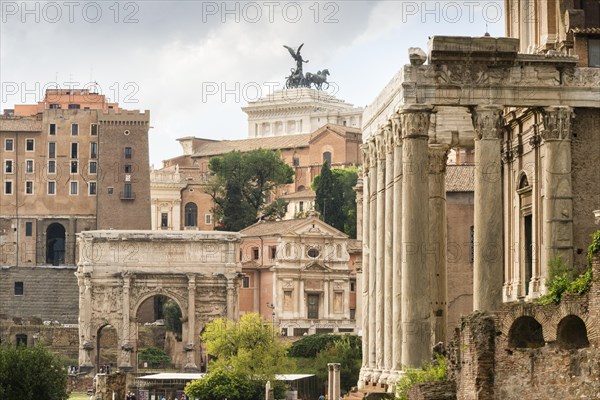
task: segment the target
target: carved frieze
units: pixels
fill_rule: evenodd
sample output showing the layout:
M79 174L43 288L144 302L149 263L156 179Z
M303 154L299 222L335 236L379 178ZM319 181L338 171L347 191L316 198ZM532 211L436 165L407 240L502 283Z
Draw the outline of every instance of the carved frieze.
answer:
M502 136L503 128L502 107L500 106L490 105L492 106L480 106L471 108L470 111L472 116L473 124L476 133L476 137L478 140L485 139L500 139Z
M541 134L544 140L561 140L570 139L571 121L574 115L571 107L565 106L557 106L553 107L547 107L543 109L542 114L544 124L544 128Z
M562 81L564 86L573 87L600 87L600 68L567 68L563 74Z

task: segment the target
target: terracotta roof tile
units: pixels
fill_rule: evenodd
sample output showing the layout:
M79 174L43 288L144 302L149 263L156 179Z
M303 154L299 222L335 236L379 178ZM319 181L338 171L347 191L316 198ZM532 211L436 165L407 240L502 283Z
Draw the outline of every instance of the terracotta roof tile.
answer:
M279 149L293 148L308 147L311 134L297 134L291 135L235 140L226 140L202 144L191 157L201 157L222 155L234 151L238 151L245 152L261 148L274 150Z
M260 221L240 231L243 237L254 236L270 236L284 234L289 231L302 224L306 223L307 219L290 219L292 220L272 221Z
M311 191L313 190L308 189L308 190L299 191L284 195L280 196L280 198L285 199L309 198L315 198L316 196L315 192Z
M448 165L446 175L446 192L474 192L474 165Z

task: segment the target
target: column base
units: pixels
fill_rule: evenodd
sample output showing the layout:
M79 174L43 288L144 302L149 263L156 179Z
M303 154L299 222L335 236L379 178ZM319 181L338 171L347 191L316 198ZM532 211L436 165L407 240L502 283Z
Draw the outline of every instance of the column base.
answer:
M382 373L382 370L378 369L374 369L372 373L370 382L375 385L379 383L379 380Z
M390 371L388 370L383 370L380 375L378 381L379 384L386 385L388 382L389 375Z

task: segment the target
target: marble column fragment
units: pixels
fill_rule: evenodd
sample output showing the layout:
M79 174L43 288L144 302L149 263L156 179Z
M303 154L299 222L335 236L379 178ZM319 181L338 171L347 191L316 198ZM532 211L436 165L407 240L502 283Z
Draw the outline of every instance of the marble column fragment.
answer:
M386 155L385 164L385 210L386 214L385 223L384 285L384 325L383 368L384 372L380 379L380 383L387 383L387 379L392 367L393 317L392 313L393 271L393 219L391 215L393 211L393 197L394 193L393 189L394 169L394 145L391 121L384 128L384 142Z
M428 200L429 196L428 181L428 134L431 111L431 107L423 105L410 105L404 107L400 112L403 142L402 149L403 167L402 200L402 239L403 243L402 256L402 277L401 310L403 339L402 344L402 366L414 368L431 359L430 274L427 268L425 254L428 232Z
M401 360L402 340L401 316L402 264L401 259L402 244L402 151L401 123L400 117L397 113L392 120L392 133L394 136L394 158L393 199L392 216L393 224L392 228L393 246L392 265L393 265L392 288L392 370L396 372L401 371L402 358ZM398 374L394 373L390 378L393 380Z
M481 311L491 311L499 309L502 301L503 270L502 259L502 213L501 144L503 125L502 106L494 105L487 105L474 107L471 111L476 136L475 141L475 171L474 216L474 276L473 309Z
M543 226L546 263L553 259L561 258L565 265L571 266L573 262L573 207L571 159L571 120L573 116L572 108L565 106L545 107L543 113L544 128L542 135L545 155L543 165L544 193L544 219Z
M447 156L449 147L443 144L429 144L429 151L429 247L427 253L427 265L432 277L431 282L431 300L434 336L433 343L446 342L447 308L447 284L446 267L447 231L446 206L446 189L445 185Z
M187 360L184 369L188 371L194 371L198 369L195 363L194 356L195 326L196 283L196 276L192 274L188 274L188 313L187 317L188 327L188 331L187 336L188 342L186 346L187 356Z
M377 156L377 179L376 177L377 190L376 203L377 201L376 226L376 293L375 298L376 308L375 312L376 326L375 335L376 339L376 376L373 377L373 381L378 381L384 368L383 361L383 352L385 340L384 335L384 288L385 282L384 278L385 262L385 167L386 163L385 138L383 131L380 131L375 137Z

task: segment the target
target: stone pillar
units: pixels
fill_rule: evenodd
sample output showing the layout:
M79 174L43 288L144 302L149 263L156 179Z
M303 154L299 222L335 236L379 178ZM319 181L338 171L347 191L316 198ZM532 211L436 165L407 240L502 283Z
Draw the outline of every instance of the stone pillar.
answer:
M434 327L434 343L446 342L447 310L447 288L446 265L447 231L446 206L446 192L445 183L448 146L443 144L431 144L429 148L429 246L427 254L427 265L432 277L431 284L431 295L432 315Z
M340 386L340 363L328 363L328 387L327 394L329 400L338 400L341 398L340 393L341 395Z
M227 318L231 320L237 320L236 312L235 291L235 281L231 278L227 278Z
M363 168L362 172L363 178L363 192L362 211L363 215L362 226L362 285L361 289L362 309L362 361L361 376L359 379L360 388L371 377L366 373L369 366L369 351L368 347L370 331L369 330L369 305L372 300L369 297L369 272L371 267L369 264L369 258L370 250L369 246L370 220L370 195L369 172L370 155L367 144L360 147L363 152Z
M473 310L490 311L499 309L502 301L503 272L502 257L502 213L501 145L503 121L502 114L502 106L494 105L476 106L471 111L476 134L475 143L475 179L474 212L474 275Z
M402 341L401 307L402 277L402 262L401 262L402 242L402 150L401 124L399 115L395 115L392 120L392 130L394 137L394 151L393 208L392 215L393 225L392 229L393 243L393 252L392 263L393 267L392 288L392 326L393 331L392 346L392 372L391 380L395 380L397 372L401 370L402 361L401 357Z
M197 371L198 369L195 363L194 351L195 337L195 313L196 291L196 276L192 274L188 274L188 312L187 316L188 328L188 342L185 348L187 355L186 365L184 366L184 370L189 371ZM229 300L229 291L227 299ZM229 310L229 302L227 305Z
M329 319L330 315L329 301L330 297L330 282L328 278L327 277L324 281L323 300L323 319Z
M543 113L544 129L542 133L544 152L543 171L544 201L543 208L544 214L543 227L546 263L555 258L561 258L567 266L571 267L573 262L573 220L571 158L571 120L573 116L573 110L567 106L544 107Z
M414 105L403 108L400 112L403 140L402 151L403 165L402 198L402 239L403 243L402 256L402 281L401 306L402 328L402 366L414 368L419 367L431 358L430 284L430 274L426 267L425 251L428 233L428 176L427 172L428 162L428 136L431 108L423 105Z
M379 381L383 367L383 356L385 339L384 334L384 288L385 282L384 278L385 274L385 165L386 161L385 140L385 134L381 130L375 137L377 156L377 166L376 177L377 191L376 200L377 204L376 225L376 274L375 315L376 324L375 337L376 344L375 348L376 352L376 374L373 378L373 382Z
M79 274L79 281L84 283L79 288L84 290L80 296L80 317L79 321L80 331L80 343L81 347L80 352L80 363L79 370L82 372L90 372L94 370L94 364L92 360L94 357L94 344L92 340L91 329L91 305L92 285L90 273Z
M384 277L384 303L383 307L384 317L383 366L384 371L380 379L380 383L386 383L392 367L393 317L392 311L393 251L393 219L391 215L393 211L393 197L394 193L393 189L394 169L394 145L391 121L384 128L384 140L386 156L385 161L385 209L386 215L384 228L385 232Z
M376 367L376 359L375 357L376 349L375 345L376 341L376 304L375 300L376 296L376 257L377 235L376 227L377 215L377 172L376 168L377 160L377 153L374 139L370 137L369 144L370 155L369 176L369 201L370 205L369 210L370 229L369 236L369 305L369 367L372 372Z
M128 371L132 369L131 362L131 352L133 347L130 341L131 336L130 329L130 297L131 273L122 273L122 282L123 286L122 299L122 321L123 327L122 332L121 355L121 359L119 363L119 370Z

